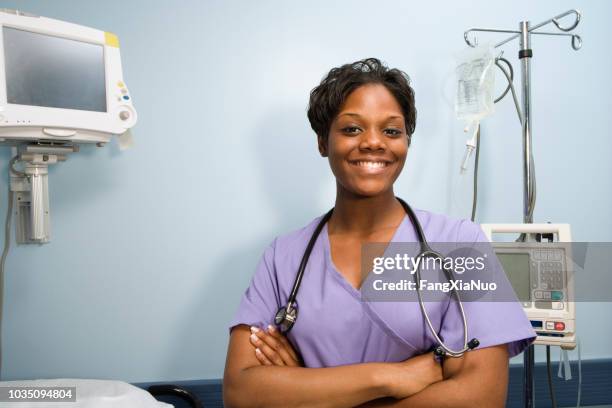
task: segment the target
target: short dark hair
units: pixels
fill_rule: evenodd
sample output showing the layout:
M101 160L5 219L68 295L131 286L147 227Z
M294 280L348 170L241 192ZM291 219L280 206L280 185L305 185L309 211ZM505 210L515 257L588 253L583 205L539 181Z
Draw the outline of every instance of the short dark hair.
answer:
M410 78L406 73L398 69L390 69L377 58L368 58L331 69L318 86L311 91L307 116L313 130L320 137L327 140L331 125L342 105L351 92L363 85L370 84L382 84L392 93L401 107L405 120L405 124L409 144L416 125L416 111L414 99L414 91L410 85Z

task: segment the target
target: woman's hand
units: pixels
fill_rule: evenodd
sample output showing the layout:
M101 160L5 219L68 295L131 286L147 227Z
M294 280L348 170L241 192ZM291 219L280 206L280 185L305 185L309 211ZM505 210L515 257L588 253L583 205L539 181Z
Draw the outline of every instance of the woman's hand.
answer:
M416 356L399 363L395 363L391 366L393 369L389 370L390 378L388 378L389 389L388 394L398 399L406 398L421 391L428 386L443 379L442 365L434 358L433 351L419 356Z
M255 347L255 356L262 365L293 366L297 367L302 366L301 360L285 336L280 333L274 326L269 325L267 332L255 326L251 327L250 343Z

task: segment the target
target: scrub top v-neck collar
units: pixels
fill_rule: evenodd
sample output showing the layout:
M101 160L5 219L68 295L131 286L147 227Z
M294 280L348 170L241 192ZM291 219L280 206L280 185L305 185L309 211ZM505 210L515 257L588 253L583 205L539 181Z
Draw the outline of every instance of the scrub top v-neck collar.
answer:
M341 285L345 289L354 297L361 301L361 287L368 276L363 276L360 283L360 287L356 288L346 279L335 265L331 255L331 244L328 231L328 223L325 224L321 233L323 237L323 246L325 259L333 276ZM387 244L387 248L389 244L397 241L406 223L411 224L407 215L404 215L403 219L396 228L392 237Z
M384 317L380 315L380 311L374 310L378 308L369 302L362 299L361 291L351 285L335 266L331 257L331 247L327 227L327 223L322 230L323 238L322 242L324 251L325 261L327 265L326 271L329 271L333 279L361 305L362 309L365 313L388 338L393 340L403 348L407 347L415 352L418 348L411 342L402 336L388 324ZM403 241L411 238L410 230L412 226L408 216L405 215L391 239L387 244L386 251L390 243ZM362 279L361 286L367 278L367 276Z

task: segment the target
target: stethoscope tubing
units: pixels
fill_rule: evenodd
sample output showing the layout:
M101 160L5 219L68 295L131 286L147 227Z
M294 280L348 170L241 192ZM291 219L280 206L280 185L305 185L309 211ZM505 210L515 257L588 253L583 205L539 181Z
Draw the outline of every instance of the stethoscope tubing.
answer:
M467 322L462 302L459 294L457 290L453 289L452 293L456 298L458 307L459 307L463 324L464 344L463 348L459 350L454 350L447 346L439 336L434 328L427 311L421 294L419 282L421 281L420 266L416 268L415 275L415 286L420 308L427 325L439 346L442 347L446 354L452 357L461 357L466 351L470 349L468 346L468 337ZM427 251L418 255L418 257L423 258L427 257L427 253L441 258L440 254L434 251ZM444 272L449 281L452 276L450 271L443 267Z
M456 298L463 324L463 328L464 346L459 350L454 350L447 346L439 336L430 319L421 295L420 286L420 265L415 272L415 286L421 311L431 333L434 337L440 347L444 350L446 354L452 357L460 357L470 348L468 345L468 334L467 321L463 305L458 291L454 287L451 292ZM397 196L398 201L401 203L409 217L416 231L420 246L420 252L417 258L425 258L429 255L438 258L445 258L440 254L432 249L426 239L420 223L411 207ZM442 267L447 279L450 281L452 277L452 272L443 266Z
M323 216L313 233L301 260L296 278L287 302L286 310L289 312L293 307L296 302L297 294L303 277L304 271L313 248L317 238L324 226L331 216L333 212L333 207Z
M281 331L285 334L290 331L297 319L296 299L306 266L313 248L318 237L325 224L330 218L333 212L333 207L322 217L314 231L302 257L294 283L285 307L281 307L277 313L275 320L281 315L281 320L290 320L289 325L285 329L277 320L277 325L281 325ZM452 357L460 357L467 351L472 348L468 342L468 332L467 321L463 305L458 291L454 287L451 293L455 296L459 308L463 324L463 331L464 345L462 349L458 350L454 350L447 346L439 336L434 328L424 304L419 284L420 283L420 265L415 272L416 290L420 308L423 316L430 331L440 347L445 352L442 354ZM441 254L435 251L429 246L421 226L415 214L410 206L400 198L396 197L403 207L415 229L420 246L420 251L417 257L422 258L430 256L440 258L444 258ZM449 282L453 276L451 271L443 266L441 266Z

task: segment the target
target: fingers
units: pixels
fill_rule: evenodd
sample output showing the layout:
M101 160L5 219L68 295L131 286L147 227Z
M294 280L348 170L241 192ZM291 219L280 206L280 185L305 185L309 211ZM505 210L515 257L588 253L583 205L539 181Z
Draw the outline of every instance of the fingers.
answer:
M270 338L261 330L255 327L251 327L251 333L250 340L253 345L260 350L267 359L271 361L273 365L282 366L287 365L284 360L281 352L279 347L280 343Z
M278 329L271 325L268 325L267 333L277 340L277 341L281 342L291 356L297 362L299 359L292 346L287 339Z
M269 366L274 364L263 354L263 352L258 348L256 348L255 351L256 358L257 358L259 362L263 365L267 365Z
M299 366L298 362L289 352L285 347L284 343L283 343L264 331L255 327L251 327L251 333L250 340L254 347L258 348L265 358L266 357L273 365L282 366Z

